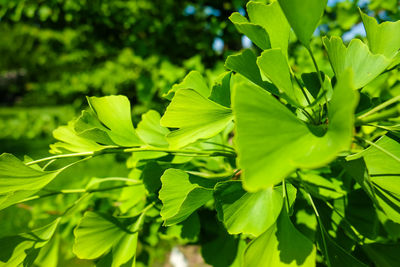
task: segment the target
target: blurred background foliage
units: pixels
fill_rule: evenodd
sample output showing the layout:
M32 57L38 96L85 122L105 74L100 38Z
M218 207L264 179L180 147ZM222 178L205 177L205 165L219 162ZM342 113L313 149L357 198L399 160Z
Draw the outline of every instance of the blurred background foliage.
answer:
M48 155L48 144L53 142L51 134L54 129L75 117L86 104L85 96L90 95L100 96L114 94L123 94L129 97L133 106L134 122L138 122L141 114L152 108L162 112L168 102L163 96L175 83L179 82L191 70L198 70L211 81L224 71L224 58L244 48L252 47L257 50L245 36L241 36L227 18L235 10L245 15L246 0L46 0L0 0L0 151L12 153L21 157L28 154L35 158ZM316 37L325 34L342 36L346 42L355 37L364 38L365 34L357 8L381 20L395 21L400 19L400 2L396 0L329 0L326 15L315 33ZM68 207L75 199L71 197L58 196L51 203L46 199L36 202L34 206L19 205L8 208L0 212L0 236L18 233L38 225L42 225L62 207ZM125 167L125 158L109 156L93 160L68 170L47 187L54 189L83 187L92 177L128 176L128 171ZM292 34L290 43L291 65L305 72L315 70L306 51ZM400 93L400 74L396 70L379 77L365 90L385 95L384 87ZM331 75L331 69L325 55L320 38L314 38L312 45L321 70ZM71 266L77 263L70 251L71 244L61 245L61 255L59 266ZM112 208L111 199L98 198L94 204ZM160 255L141 256L138 261L149 262ZM68 228L63 230L69 236L73 228ZM76 224L77 217L71 219L71 227ZM148 229L150 244L151 233L152 229ZM99 203L107 200L111 203Z

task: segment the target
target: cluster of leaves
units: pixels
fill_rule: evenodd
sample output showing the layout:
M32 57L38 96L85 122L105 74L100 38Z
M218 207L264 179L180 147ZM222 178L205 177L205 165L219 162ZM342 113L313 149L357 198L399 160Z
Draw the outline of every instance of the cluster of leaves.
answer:
M35 160L27 158L23 161L7 153L0 155L0 209L55 197L67 199L59 212L51 216L49 224L31 232L1 238L0 264L15 266L22 265L56 266L59 243L72 237L65 234L73 230L73 252L78 258L92 260L99 266L117 266L152 265L157 255L152 248L165 246L165 242L184 244L193 243L201 245L203 260L214 266L391 266L398 265L400 246L400 158L399 95L397 74L400 61L400 21L381 23L359 10L366 33L366 42L356 38L345 44L339 36L322 37L322 56L317 59L313 53L317 39L311 40L325 10L327 1L313 0L278 0L268 4L252 1L247 4L248 18L234 12L229 18L240 33L245 34L260 50L243 50L227 58L225 65L227 70L210 84L199 72L193 71L163 95L171 101L162 116L154 109L144 113L140 122L134 127L130 101L124 96L88 97L89 109L83 111L80 117L55 130L53 135L59 141L49 147L54 156ZM130 172L126 177L99 178L88 181L85 188L46 191L60 173L106 154L116 154L125 159ZM289 39L300 44L308 55L316 71L309 72L291 52ZM58 165L60 161L75 157L83 158ZM80 198L69 198L77 193Z

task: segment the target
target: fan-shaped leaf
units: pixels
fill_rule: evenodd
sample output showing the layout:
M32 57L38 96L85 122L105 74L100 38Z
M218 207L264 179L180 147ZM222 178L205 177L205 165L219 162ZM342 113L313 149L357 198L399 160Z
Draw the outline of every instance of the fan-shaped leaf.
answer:
M260 48L264 50L270 48L271 46L269 36L265 29L261 26L250 22L244 17L237 12L234 12L229 18L231 21L235 26L240 33L244 34L255 44Z
M238 162L243 170L243 178L244 186L247 190L254 191L265 189L278 183L297 168L314 168L322 166L332 160L342 151L350 148L354 118L354 110L358 99L353 91L352 76L349 72L340 78L336 86L329 107L329 124L326 133L321 135L312 130L283 105L272 96L258 87L246 85L237 85L234 91L233 102L233 108L236 124L236 134L235 139L238 149Z
M268 188L255 193L249 193L243 190L241 182L237 181L231 181L218 184L215 190L216 206L219 218L225 225L230 234L238 234L243 233L258 236L264 232L273 224L274 224L280 213L283 203L282 186ZM295 200L296 191L295 188L291 187L288 191L290 195L290 199Z
M258 266L262 267L273 266L316 266L316 250L312 242L304 236L294 227L289 218L285 209L283 209L275 225L273 225L264 233L250 243L244 253L244 266Z
M286 17L297 36L300 41L306 46L308 46L311 38L323 14L325 8L327 4L327 0L278 0L279 3Z
M375 18L369 16L360 11L363 22L367 35L368 45L372 53L377 54L382 54L389 59L392 59L398 52L400 48L400 21L392 22L384 22L379 25Z
M290 27L283 12L280 7L278 2L273 2L270 4L266 4L259 2L250 1L247 5L247 11L251 22L262 26L268 33L271 45L271 48L281 48L281 49L286 58L287 57L288 43L289 41Z
M163 219L166 226L172 225L181 222L190 216L193 212L211 199L213 192L212 188L217 181L213 182L212 180L191 176L182 170L174 169L167 169L161 178L162 186L161 190L159 192L159 197L163 204L160 214Z
M89 104L95 113L99 121L108 129L107 133L112 141L118 145L125 146L133 146L142 145L143 143L137 135L133 126L131 118L131 110L130 103L127 97L119 95L120 96L92 97L88 97Z
M339 37L332 37L329 39L324 36L323 42L327 50L330 62L337 78L340 79L345 73L347 69L351 68L355 74L354 81L354 85L356 89L364 87L366 85L374 79L380 74L389 66L390 62L387 58L382 55L373 54L369 51L368 46L358 39L353 39L347 48Z
M213 137L223 130L233 119L231 109L227 108L212 101L199 94L197 91L189 89L181 89L175 93L175 95L162 118L161 119L161 125L166 127L179 128L178 130L173 131L167 135L167 139L173 149L183 147L200 139L205 139Z

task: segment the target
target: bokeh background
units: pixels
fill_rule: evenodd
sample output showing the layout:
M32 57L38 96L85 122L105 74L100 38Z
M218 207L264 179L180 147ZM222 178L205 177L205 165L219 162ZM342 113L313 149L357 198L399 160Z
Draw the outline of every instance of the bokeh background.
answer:
M78 115L81 109L86 107L86 96L101 96L113 94L127 95L133 105L132 113L135 124L140 119L140 115L150 109L155 109L162 113L169 101L162 96L175 84L180 81L190 70L197 70L211 81L224 71L224 61L226 57L244 48L254 47L248 39L237 32L228 19L232 12L238 11L244 15L247 0L31 0L0 0L0 152L9 152L21 157L27 155L36 158L48 155L48 144L53 142L52 131L58 126L66 123ZM316 37L325 34L342 36L346 42L355 37L363 38L365 34L358 11L358 7L379 20L400 20L400 2L396 0L329 0L326 15L315 33ZM18 233L41 224L47 214L57 213L59 206L72 200L56 199L52 202L40 200L33 205L19 205L8 208L0 212L0 236ZM51 188L78 188L84 186L92 177L127 176L129 172L125 165L125 159L113 156L95 159L65 172L51 184ZM296 57L296 61L290 62L295 70L297 64L304 70L313 68L309 57L293 36L289 49ZM60 266L72 266L78 263L70 251L70 243L61 244ZM320 38L315 38L312 45L316 47L318 62L324 72L332 72L322 52ZM370 85L370 93L388 80L382 75L381 81L376 81ZM162 252L159 260L155 255L152 265L163 264ZM400 93L399 79L397 74L397 89ZM90 263L79 262L83 266Z

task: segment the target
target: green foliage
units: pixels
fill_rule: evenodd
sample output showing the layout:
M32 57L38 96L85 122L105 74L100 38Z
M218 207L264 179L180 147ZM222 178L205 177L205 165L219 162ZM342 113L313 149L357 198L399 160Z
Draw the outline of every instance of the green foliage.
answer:
M244 50L225 59L225 71L205 78L202 71L192 71L175 86L165 85L156 95L171 101L166 108L151 109L152 92L143 96L149 98L144 110L137 112L145 100L130 102L128 97L120 95L87 98L89 108L78 117L53 132L56 143L50 146L52 156L22 161L8 153L0 155L0 215L14 212L18 208L31 208L30 218L25 218L35 230L1 239L0 264L7 266L67 266L83 264L87 260L99 266L154 266L161 254L176 245L194 244L200 246L204 261L213 266L393 266L398 263L398 251L400 239L400 143L399 124L400 110L398 22L384 22L380 24L357 9L357 5L349 2L326 8L326 1L294 1L278 0L268 4L259 1L247 3L248 18L235 12L230 18L237 30L250 38L258 48ZM367 37L348 41L337 34L359 21L364 21ZM318 24L329 20L333 10L345 18L326 32ZM43 5L39 5L38 19L42 21L57 20L57 15ZM17 16L18 4L10 5L2 13ZM374 0L369 6L374 10L386 5ZM321 39L312 37L317 26L321 35L327 35ZM115 155L115 161L95 161ZM121 22L117 18L106 21L111 24ZM106 10L114 11L111 3Z

